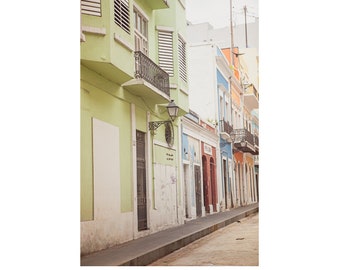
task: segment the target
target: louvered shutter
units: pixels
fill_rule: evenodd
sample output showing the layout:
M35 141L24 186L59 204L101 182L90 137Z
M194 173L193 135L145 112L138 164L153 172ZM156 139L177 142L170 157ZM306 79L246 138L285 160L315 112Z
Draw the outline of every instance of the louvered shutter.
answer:
M173 61L173 36L172 32L159 31L158 34L158 50L159 62L159 66L169 74L169 76L173 76L174 74Z
M96 16L101 16L101 0L82 0L81 3L81 13L84 14Z
M128 33L130 33L130 22L129 5L129 1L127 0L114 0L114 19L115 23Z
M179 75L186 83L187 81L187 73L186 56L186 44L184 40L180 37L179 38L178 46L179 68Z

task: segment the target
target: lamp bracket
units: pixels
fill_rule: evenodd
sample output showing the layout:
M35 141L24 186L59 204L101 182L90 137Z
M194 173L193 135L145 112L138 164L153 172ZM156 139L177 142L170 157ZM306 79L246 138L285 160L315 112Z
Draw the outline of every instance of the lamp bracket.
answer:
M160 126L163 124L167 123L171 123L171 121L169 120L165 120L167 121L157 121L149 122L149 129L150 131L154 131Z

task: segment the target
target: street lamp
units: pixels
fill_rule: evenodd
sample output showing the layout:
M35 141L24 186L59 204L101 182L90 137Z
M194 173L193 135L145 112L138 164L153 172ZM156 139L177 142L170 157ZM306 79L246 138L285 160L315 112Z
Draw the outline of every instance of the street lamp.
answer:
M163 124L165 125L165 139L169 146L170 147L172 147L174 142L174 132L172 123L176 118L178 115L179 107L175 104L174 100L171 100L169 104L167 106L167 111L170 118L170 120L162 121L157 121L149 122L149 131L150 129L152 135L154 135L157 128Z
M179 107L175 104L174 100L170 100L172 101L168 104L167 109L169 115L171 120L174 121L178 114Z
M169 123L173 122L176 118L178 114L179 107L175 104L174 100L170 100L172 101L167 105L167 111L169 116L171 120L161 121L157 121L149 122L149 130L151 131L155 131L158 127L162 125L162 124Z

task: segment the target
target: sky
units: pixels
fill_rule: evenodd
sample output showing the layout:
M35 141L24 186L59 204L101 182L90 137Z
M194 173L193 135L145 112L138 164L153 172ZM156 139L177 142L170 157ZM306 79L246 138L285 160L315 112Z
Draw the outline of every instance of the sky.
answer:
M230 0L186 0L186 10L187 18L190 22L195 23L209 22L215 28L221 28L230 25L230 13L229 9L230 5ZM243 7L247 5L247 23L253 22L256 19L253 17L258 17L258 0L232 0L233 8L233 22L237 24L243 24L245 19L244 18L244 11Z

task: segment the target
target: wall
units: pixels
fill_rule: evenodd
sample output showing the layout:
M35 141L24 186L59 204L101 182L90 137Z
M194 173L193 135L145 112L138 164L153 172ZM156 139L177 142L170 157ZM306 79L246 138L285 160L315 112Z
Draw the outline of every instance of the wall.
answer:
M188 54L189 72L189 81L190 93L189 102L190 108L198 114L202 119L206 121L211 120L217 120L216 87L216 77L215 50L211 44L206 44L202 45L193 45L189 46Z
M153 189L152 187L153 195L153 206L150 213L150 227L151 231L156 231L165 229L176 225L178 221L178 201L177 197L179 192L178 181L179 181L177 163L178 165L177 154L178 152L162 144L154 142L153 147L153 177L152 181Z
M82 254L104 248L115 243L131 240L133 236L132 226L133 222L132 216L133 206L132 181L132 164L131 155L125 155L132 151L131 140L131 126L130 103L114 96L103 90L107 87L119 92L119 86L110 82L82 66L81 73L81 179L80 185L81 189L81 242ZM121 233L117 234L118 229Z
M201 163L200 144L199 140L196 139L183 133L182 136L182 149L183 165L186 169L183 177L184 185L185 193L184 191L185 197L184 195L185 205L187 210L188 218L196 218L196 194L195 190L196 186L195 175L195 165L201 167ZM198 188L202 190L202 186L196 188ZM203 201L203 196L200 200ZM202 179L200 182L202 183Z
M109 247L115 244L132 239L133 231L132 212L124 213L121 212L122 204L121 198L120 167L121 162L120 157L120 144L121 140L119 127L113 125L103 121L93 118L92 124L93 144L93 198L93 207L94 215L93 220L81 222L81 237L82 247L81 252L84 254Z

